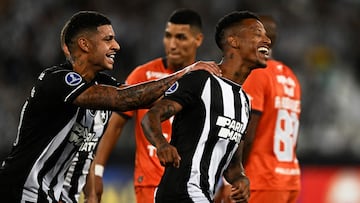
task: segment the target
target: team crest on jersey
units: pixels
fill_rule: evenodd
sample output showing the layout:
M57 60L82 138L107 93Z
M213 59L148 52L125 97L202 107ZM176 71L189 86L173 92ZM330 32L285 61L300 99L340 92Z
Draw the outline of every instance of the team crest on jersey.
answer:
M179 84L180 83L176 82L165 92L165 95L168 95L174 93L178 88Z
M98 124L105 126L108 121L109 117L109 115L108 111L102 110L88 110L89 114L93 117L94 117L95 123Z
M81 76L77 73L73 72L68 72L70 73L67 73L65 77L65 81L68 85L72 86L76 86L80 84L82 80Z

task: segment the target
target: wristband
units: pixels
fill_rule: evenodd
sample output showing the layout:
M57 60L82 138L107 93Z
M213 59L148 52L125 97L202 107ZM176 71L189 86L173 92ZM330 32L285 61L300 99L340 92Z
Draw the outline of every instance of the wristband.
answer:
M104 166L99 164L95 164L95 173L94 171L95 175L95 176L102 177L103 177L104 170Z

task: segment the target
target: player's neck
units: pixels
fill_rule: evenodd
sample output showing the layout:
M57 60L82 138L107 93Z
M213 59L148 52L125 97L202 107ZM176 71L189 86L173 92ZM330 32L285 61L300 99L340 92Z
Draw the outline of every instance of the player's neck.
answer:
M240 85L242 85L244 83L250 72L248 71L242 71L240 70L236 71L230 70L230 71L222 69L222 77L226 78Z
M172 70L170 71L175 72L184 68L194 63L196 61L192 61L190 62L186 62L181 64L169 63L168 61L167 65L167 69Z
M225 57L219 64L219 66L222 71L222 76L240 85L242 85L247 77L250 73L250 68L244 65L241 61L242 60L227 60Z
M72 62L73 68L74 71L78 73L88 82L92 81L94 79L97 72L97 71L94 70L97 68L89 66L89 64L83 63L82 63L78 60Z

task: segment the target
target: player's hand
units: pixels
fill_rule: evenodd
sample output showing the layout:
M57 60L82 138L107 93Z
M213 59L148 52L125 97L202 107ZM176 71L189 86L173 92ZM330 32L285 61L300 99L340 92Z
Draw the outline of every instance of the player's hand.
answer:
M221 76L221 70L217 64L215 62L211 61L198 61L187 67L187 72L190 71L201 70L205 70L211 73L216 75Z
M177 151L177 149L173 146L166 142L166 143L161 144L157 149L157 155L160 161L161 165L166 166L171 165L176 168L179 168L181 158Z
M232 184L231 198L236 202L239 203L247 203L250 196L250 184L249 179L245 176L244 176Z
M95 196L97 195L88 195L90 196L86 196L84 202L85 203L98 203L101 201Z
M101 200L101 197L103 193L103 181L102 177L96 176L95 177L95 192L97 197L100 203Z

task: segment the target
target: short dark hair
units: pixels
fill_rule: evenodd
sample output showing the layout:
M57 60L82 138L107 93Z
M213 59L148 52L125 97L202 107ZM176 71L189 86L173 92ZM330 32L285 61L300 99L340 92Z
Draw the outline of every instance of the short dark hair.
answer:
M170 16L168 20L168 22L170 22L176 24L188 24L192 27L195 27L199 29L200 31L202 28L202 23L200 15L195 11L187 8L181 8L174 11L173 12Z
M66 23L62 31L63 31L62 36L64 39L65 44L66 44L69 48L71 44L73 39L80 33L84 31L96 31L98 26L107 25L111 25L111 21L104 15L98 12L94 11L80 11L76 13L66 22Z
M224 34L225 30L237 24L242 22L243 20L251 18L256 19L260 21L259 17L256 14L249 11L234 11L230 13L221 18L218 22L216 26L215 37L215 41L218 47L222 50L223 50L223 46L225 42L224 39Z
M63 27L60 34L60 41L62 47L65 43L65 34L67 31L69 21L67 21L65 25Z

